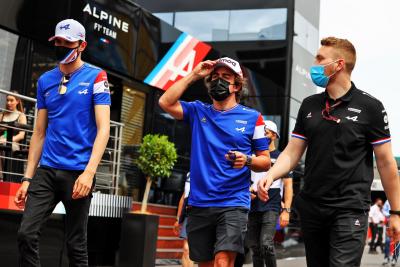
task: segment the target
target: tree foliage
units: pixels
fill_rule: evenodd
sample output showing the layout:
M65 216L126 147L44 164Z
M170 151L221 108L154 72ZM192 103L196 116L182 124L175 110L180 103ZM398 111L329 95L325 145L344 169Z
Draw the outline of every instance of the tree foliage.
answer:
M176 149L174 143L168 141L168 137L164 135L152 134L147 134L143 139L142 143L139 150L139 157L137 161L138 166L145 175L153 180L157 177L169 177L176 161L177 161L177 154Z

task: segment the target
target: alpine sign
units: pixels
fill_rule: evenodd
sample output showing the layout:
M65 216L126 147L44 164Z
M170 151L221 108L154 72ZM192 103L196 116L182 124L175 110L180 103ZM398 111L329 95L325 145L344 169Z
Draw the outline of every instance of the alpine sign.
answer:
M182 33L162 59L145 79L144 82L150 85L166 90L174 83L191 72L196 65L200 63L211 49L210 46L194 38L186 33Z

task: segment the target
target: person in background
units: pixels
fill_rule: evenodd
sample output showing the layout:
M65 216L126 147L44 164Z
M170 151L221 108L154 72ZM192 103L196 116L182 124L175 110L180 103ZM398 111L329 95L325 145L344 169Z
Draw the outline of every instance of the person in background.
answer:
M23 102L19 97L12 95L7 95L6 100L6 107L4 111L0 115L0 122L8 122L6 123L16 122L22 124L27 124L27 119L24 113ZM13 151L19 150L19 145L18 143L25 139L25 131L21 130L22 131L16 131L12 138L13 143L12 148ZM0 138L0 143L5 143L7 139L7 130L5 130L3 134ZM13 93L18 93L15 91L10 91Z
M370 208L369 215L369 225L371 232L371 237L369 253L372 254L377 254L376 248L377 246L381 247L381 251L383 251L382 237L383 233L383 224L385 220L385 216L382 212L383 201L379 198L377 198L374 205Z
M6 96L6 104L5 109L0 114L0 124L5 123L9 124L10 123L16 122L20 124L27 124L27 119L24 113L23 102L19 97L10 94ZM17 151L21 149L19 143L23 141L25 137L25 131L21 130L13 130L4 125L0 128L2 128L2 133L0 137L0 144L6 146L11 146L11 151ZM14 175L7 175L3 173L5 164L5 160L9 160L10 159L5 159L0 161L2 173L1 172L1 177L5 180L14 182L15 181L19 182L19 178L16 180L14 179ZM13 173L23 173L23 162L18 161L14 161L11 169L7 170ZM10 132L13 133L12 140L12 144L7 144L7 136ZM10 92L16 94L19 92L13 91ZM1 154L4 155L4 153Z
M387 199L383 205L382 212L383 214L386 218L386 228L384 252L384 261L381 265L387 265L391 262L391 266L395 266L398 260L399 255L400 251L400 242L394 242L392 239L391 234L389 230L390 218L390 214L389 212L391 208L389 203ZM392 254L391 247L392 243L394 247L393 254L394 255L390 255Z
M279 221L282 228L288 226L291 210L291 206L293 195L292 178L287 177L274 181L268 192L269 198L267 202L261 201L257 198L257 184L260 179L266 175L266 172L252 172L251 177L252 177L253 185L250 190L252 195L251 207L249 215L248 231L246 235L247 245L252 249L253 267L277 267L274 243L274 238L276 230L276 226L279 216ZM280 137L277 129L277 125L272 121L265 121L264 131L266 137L271 140L269 148L272 166L281 152L275 147L275 141ZM284 205L281 209L282 192L284 192Z
M194 265L189 256L189 246L187 240L187 234L186 230L187 222L187 213L186 215L187 202L190 191L190 173L191 172L187 173L187 177L185 183L184 192L181 197L179 202L177 214L177 218L173 229L175 234L180 236L180 237L184 239L182 259L182 266L185 267L193 267Z

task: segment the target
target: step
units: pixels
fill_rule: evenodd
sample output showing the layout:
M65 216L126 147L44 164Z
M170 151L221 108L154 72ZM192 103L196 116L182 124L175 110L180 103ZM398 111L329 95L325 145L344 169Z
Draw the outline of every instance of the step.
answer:
M167 237L159 236L157 240L157 249L180 249L183 247L183 243L184 243L183 239L176 237Z
M147 211L154 214L165 215L175 216L176 218L177 208L176 206L163 205L157 204L153 204L149 203L147 207ZM132 205L131 210L133 211L140 210L141 208L141 203L139 202L132 202Z
M176 221L176 216L168 215L159 215L159 226L173 226Z
M183 249L157 249L156 256L157 259L181 259L182 257Z
M176 237L179 237L174 233L173 229L173 226L160 225L158 229L158 236Z

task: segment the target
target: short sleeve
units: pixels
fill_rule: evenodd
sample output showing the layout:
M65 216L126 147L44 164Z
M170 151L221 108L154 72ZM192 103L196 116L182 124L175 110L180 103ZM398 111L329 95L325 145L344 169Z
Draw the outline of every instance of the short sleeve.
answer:
M386 110L381 102L377 102L377 104L372 106L368 109L369 113L369 122L367 131L367 135L368 141L373 145L377 145L385 143L391 141L389 126L388 117Z
M301 139L307 141L307 139L304 127L304 101L303 101L298 112L295 127L292 133L292 137Z
M47 109L46 102L45 104L45 99L43 93L43 89L40 77L37 83L37 109Z
M269 138L265 137L264 130L264 125L265 125L262 117L260 113L258 113L258 117L256 121L252 140L253 144L252 147L254 151L259 151L268 150L269 146L270 140Z
M111 105L111 101L109 85L106 72L102 69L97 75L93 85L93 100L95 105Z
M179 101L182 107L183 113L183 120L188 123L192 123L191 122L195 114L196 107L196 103L198 102L193 102Z

